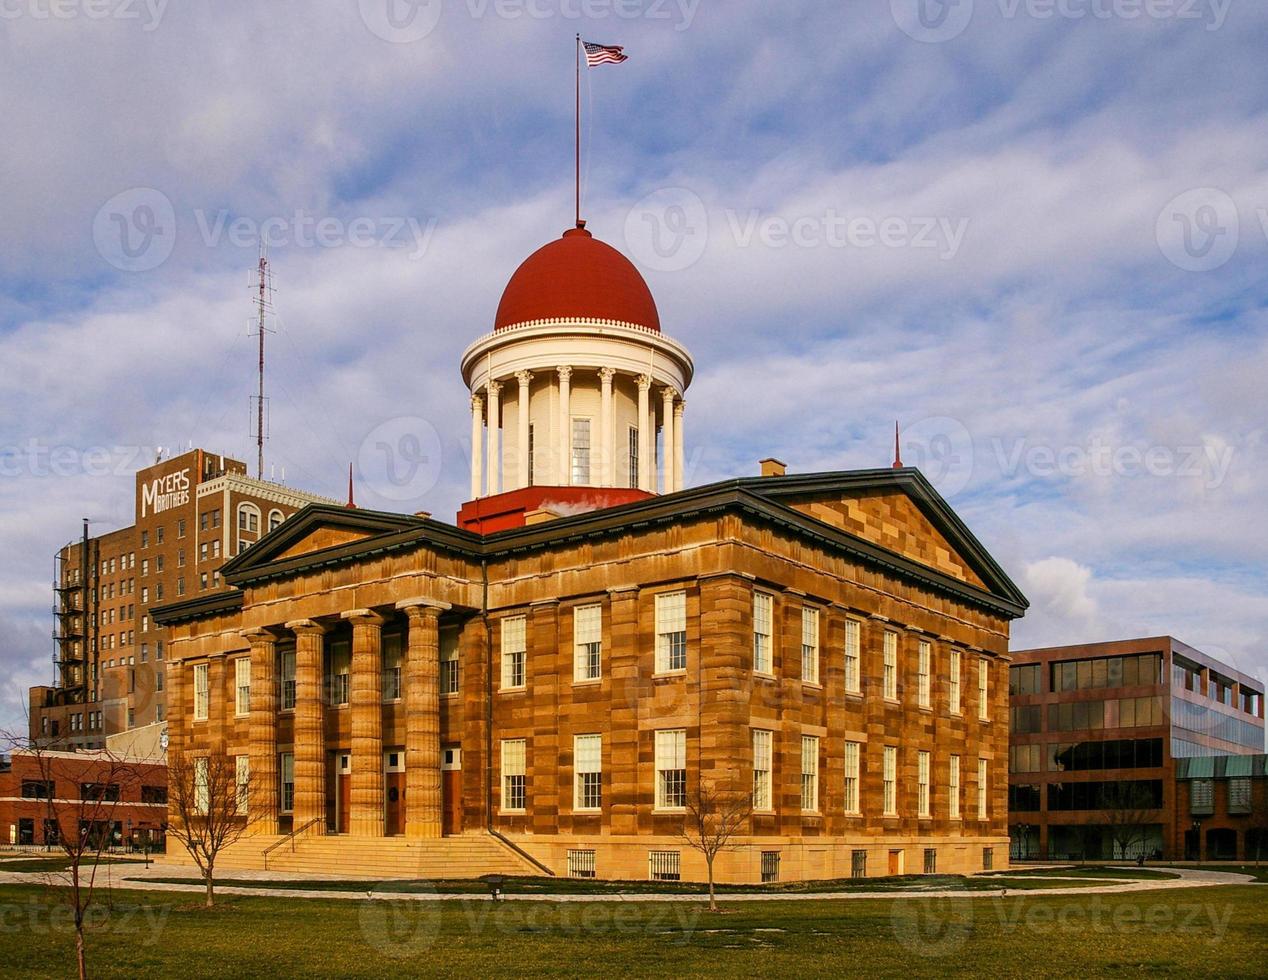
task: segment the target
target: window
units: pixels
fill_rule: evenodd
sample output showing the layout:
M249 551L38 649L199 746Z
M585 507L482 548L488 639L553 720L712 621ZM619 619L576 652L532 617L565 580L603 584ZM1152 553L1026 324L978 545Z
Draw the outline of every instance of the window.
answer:
M156 556L155 565L156 573L161 573L164 571L165 563L165 556Z
M526 622L526 617L522 616L503 618L501 626L501 645L502 667L501 688L504 690L525 688Z
M284 517L280 510L275 509L270 511L268 519L268 531L273 531L283 523Z
M209 529L209 512L204 512L200 514L199 523L201 532Z
M801 678L803 682L815 684L819 683L819 610L803 606L802 615Z
M501 758L502 790L501 811L506 812L523 812L526 807L526 741L522 739L501 741Z
M279 753L279 769L280 791L279 810L283 813L292 813L294 806L294 758L293 753Z
M754 730L752 734L754 759L753 768L754 779L753 794L753 808L758 811L765 812L772 810L772 732L767 730Z
M1034 694L1042 693L1041 686L1042 673L1040 664L1013 666L1009 668L1009 695ZM1100 684L1095 683L1098 678L1094 677L1094 686L1104 686L1104 669L1100 673ZM1104 667L1104 660L1093 663L1099 663Z
M440 691L441 695L456 694L460 691L459 635L456 628L446 628L440 630Z
M197 814L207 815L209 807L209 760L205 757L201 757L194 760L194 809Z
M156 544L164 544L164 526L158 526L155 530L155 540ZM161 565L161 558L160 560L160 567Z
M983 758L978 758L978 767L977 806L977 819L982 820L987 819L988 804L987 781L987 760Z
M892 746L885 746L883 752L882 784L883 788L883 816L897 816L896 788L897 748Z
M568 876L572 878L595 878L596 874L595 849L569 849L567 853L568 869Z
M753 598L753 672L767 674L772 674L771 642L773 598L769 593L755 592Z
M208 664L204 663L194 665L194 721L207 720L209 707Z
M1248 814L1252 812L1252 783L1250 777L1235 777L1228 780L1228 813L1233 814Z
M571 464L571 483L575 486L589 485L591 481L591 420L587 418L572 418Z
M206 561L209 556L208 544L204 542L199 545L199 561Z
M330 644L329 661L329 671L327 691L327 703L334 707L350 704L351 643L347 640L338 640Z
M628 486L637 490L639 479L639 429L633 425L628 428Z
M253 504L241 504L238 510L238 526L239 530L251 533L258 533L260 524L260 512Z
M860 849L854 849L851 853L851 878L866 878L866 858L867 854L866 850Z
M949 658L949 688L948 693L949 709L952 714L961 714L961 651L952 648Z
M686 592L660 593L655 598L656 638L656 673L663 673L685 670L687 657L686 626Z
M296 655L293 649L279 651L279 674L282 710L293 710L296 705Z
M897 634L891 631L885 631L883 642L883 697L888 700L898 700L897 659Z
M761 856L761 883L771 883L779 881L780 851L762 851Z
M848 740L844 745L844 770L843 791L844 813L851 815L856 815L860 813L859 783L860 779L860 743Z
M931 644L927 641L921 640L918 647L918 708L929 708L931 704L931 686L930 682L932 653Z
M931 816L930 797L930 752L921 750L918 754L918 817L927 818Z
M250 659L246 657L241 657L234 660L235 672L235 685L236 691L235 714L241 716L249 714L250 708Z
M148 531L143 530L141 533L141 537L140 544L141 548L147 548L149 543L149 536Z
M681 855L679 851L655 851L649 851L649 879L655 881L679 881L681 877L680 862Z
M983 657L979 657L978 662L978 719L984 721L989 720L989 662Z
M993 870L993 857L994 851L993 847L984 847L982 851L982 860L983 870Z
M53 780L33 779L24 779L21 784L21 796L26 799L41 799L48 800L53 798L55 793Z
M236 814L241 815L246 815L248 807L249 773L249 755L240 755L235 757Z
M656 793L655 802L657 809L680 809L686 807L686 731L681 729L657 731L655 737Z
M168 791L166 786L141 786L141 802L151 804L167 804L168 800Z
M602 805L602 737L596 734L574 736L574 767L575 773L574 810L599 810Z
M860 693L860 622L848 618L845 622L844 675L844 688L847 693Z
M177 527L177 534L178 538L184 538L186 535L186 520L182 518L178 520Z
M949 760L948 775L949 805L949 818L955 820L959 820L961 815L960 768L960 755L952 755Z
M1214 781L1210 779L1195 779L1190 781L1190 813L1197 815L1209 815L1214 813Z
M924 852L923 873L929 875L936 874L936 862L937 852L935 848L925 848Z
M818 805L819 738L812 736L803 736L801 742L801 807L803 811L817 811Z
M382 642L381 685L381 697L383 701L396 701L402 697L402 665L404 637L398 632L383 635Z
M601 674L602 624L602 605L595 604L575 608L573 613L574 623L574 681L598 680Z

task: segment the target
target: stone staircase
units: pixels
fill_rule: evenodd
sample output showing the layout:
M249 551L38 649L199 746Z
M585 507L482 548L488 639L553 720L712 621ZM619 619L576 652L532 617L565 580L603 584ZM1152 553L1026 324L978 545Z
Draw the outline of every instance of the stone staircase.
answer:
M365 879L442 879L475 878L487 874L541 876L541 870L495 837L479 833L422 840L400 837L370 838L345 835L299 835L292 843L283 836L253 835L223 849L217 859L217 875L234 870L262 870ZM267 854L267 870L264 850L276 844Z

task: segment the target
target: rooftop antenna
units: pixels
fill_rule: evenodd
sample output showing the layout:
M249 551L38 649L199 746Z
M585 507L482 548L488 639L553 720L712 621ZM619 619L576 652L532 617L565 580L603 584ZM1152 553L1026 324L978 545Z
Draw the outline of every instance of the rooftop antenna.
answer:
M892 469L898 469L905 468L901 458L900 437L899 423L896 420L895 426L894 461L892 465Z
M358 509L354 497L354 488L353 465L350 461L348 471L348 494L346 507L349 509Z
M273 286L271 269L267 255L267 243L261 238L256 280L252 287L256 292L256 335L258 339L258 393L252 398L255 410L255 433L257 449L257 479L263 479L264 465L264 445L266 438L265 405L265 334L269 331L266 326L266 317L273 312Z

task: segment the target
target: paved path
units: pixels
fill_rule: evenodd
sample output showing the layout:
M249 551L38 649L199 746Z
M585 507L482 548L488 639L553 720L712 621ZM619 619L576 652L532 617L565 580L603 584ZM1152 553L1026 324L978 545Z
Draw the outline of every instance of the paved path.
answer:
M1138 880L1106 879L1080 879L1098 882L1087 886L1046 890L1001 888L988 890L946 889L910 891L887 890L809 893L724 893L719 897L728 902L878 899L889 898L986 898L1038 896L1068 896L1195 888L1254 882L1253 876L1230 872L1202 871L1178 867L1150 868L1175 873L1179 878ZM319 889L224 886L216 886L216 895L228 895L353 900L490 902L488 894L418 892L338 891ZM202 884L176 884L151 880L157 877L192 877L198 873L188 865L153 864L150 868L102 868L98 876L98 886L108 882L120 888L190 893L202 893ZM649 893L622 894L503 894L503 901L575 903L633 903L656 902L687 903L703 901L704 895ZM0 883L33 884L61 884L66 880L63 873L21 873L0 871ZM295 873L227 870L224 877L249 880L298 882L304 879ZM339 875L322 875L322 880L335 880Z

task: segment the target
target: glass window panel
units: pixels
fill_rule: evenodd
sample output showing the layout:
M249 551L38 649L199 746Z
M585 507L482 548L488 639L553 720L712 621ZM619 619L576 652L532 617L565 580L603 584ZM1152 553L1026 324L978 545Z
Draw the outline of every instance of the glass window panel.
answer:
M1135 686L1138 682L1138 662L1135 656L1122 657L1123 686Z
M1111 687L1116 687L1121 686L1123 673L1121 657L1114 657L1109 659L1107 667L1107 685Z
M1092 662L1092 686L1096 688L1102 688L1106 686L1107 682L1107 662L1105 658L1098 658Z
M1077 685L1079 689L1089 689L1092 685L1092 666L1090 661L1080 661L1077 665Z

